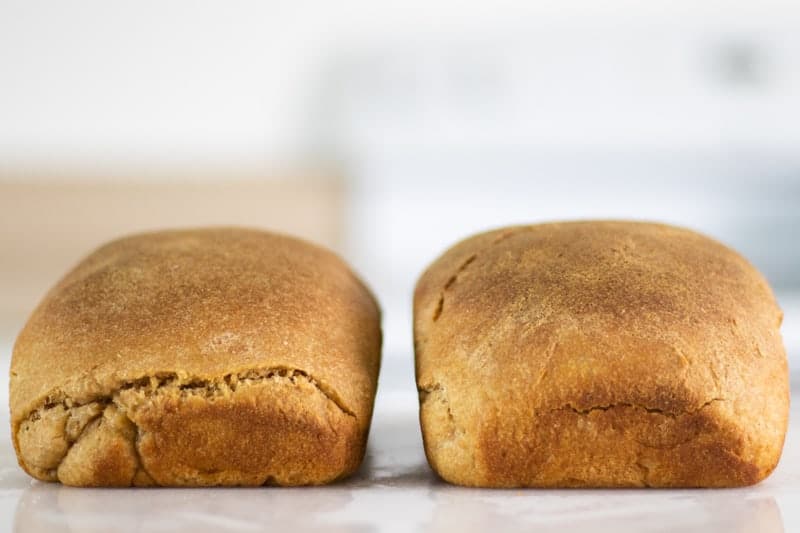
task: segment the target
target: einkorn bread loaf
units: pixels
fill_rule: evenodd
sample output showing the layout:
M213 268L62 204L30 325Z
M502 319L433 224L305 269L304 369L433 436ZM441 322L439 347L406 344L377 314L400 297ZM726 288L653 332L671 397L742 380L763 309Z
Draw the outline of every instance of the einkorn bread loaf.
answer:
M558 223L500 229L469 238L444 253L421 277L415 290L414 317L417 381L420 397L420 416L426 454L433 469L447 481L462 485L492 487L723 487L749 485L766 478L778 463L786 432L789 401L787 362L779 331L782 315L764 278L743 257L715 241L687 230L658 224L604 221Z
M362 461L370 422L380 360L379 308L368 290L335 254L294 238L252 230L225 228L159 232L129 237L107 244L89 256L52 289L21 331L13 351L10 386L12 436L20 465L34 478L79 486L118 486L297 485L326 483L352 473Z

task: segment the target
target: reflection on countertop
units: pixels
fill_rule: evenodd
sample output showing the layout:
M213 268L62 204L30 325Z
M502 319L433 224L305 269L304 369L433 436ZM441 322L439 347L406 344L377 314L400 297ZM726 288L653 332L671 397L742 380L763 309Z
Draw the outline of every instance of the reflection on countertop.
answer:
M13 515L13 532L142 531L187 531L200 532L277 530L282 531L439 531L480 532L490 530L523 530L535 527L537 531L561 531L566 526L583 531L672 531L785 532L779 505L774 496L743 493L739 491L552 491L478 491L446 486L425 475L427 479L401 487L381 485L298 489L226 489L87 490L37 483L23 491Z

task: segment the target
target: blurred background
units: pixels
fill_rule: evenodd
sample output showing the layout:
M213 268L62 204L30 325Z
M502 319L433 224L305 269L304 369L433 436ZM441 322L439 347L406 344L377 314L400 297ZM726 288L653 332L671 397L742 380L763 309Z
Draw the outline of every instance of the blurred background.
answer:
M785 313L784 334L793 367L800 369L800 4L795 0L695 1L463 2L341 0L335 3L303 1L18 1L0 0L0 358L6 366L14 337L34 305L64 271L101 242L128 232L167 226L238 224L291 232L332 247L346 257L376 291L384 310L385 350L382 384L412 383L411 297L416 277L443 249L471 233L503 225L561 219L610 217L658 220L700 230L740 250L769 277Z

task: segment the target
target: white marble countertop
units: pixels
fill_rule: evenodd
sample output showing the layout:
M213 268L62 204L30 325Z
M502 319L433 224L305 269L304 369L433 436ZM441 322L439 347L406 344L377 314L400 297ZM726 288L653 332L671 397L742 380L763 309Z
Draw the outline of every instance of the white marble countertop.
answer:
M620 532L629 531L775 532L800 531L800 457L798 453L800 395L794 396L791 427L779 468L765 482L751 488L722 490L478 490L450 486L437 479L425 462L417 420L416 397L410 366L386 360L372 428L367 458L359 473L346 482L319 488L191 489L78 489L33 481L17 465L10 441L7 408L0 415L0 532L156 532L287 531L408 532L415 531L492 532L516 530L559 531L567 530ZM3 353L0 402L7 406L7 356Z

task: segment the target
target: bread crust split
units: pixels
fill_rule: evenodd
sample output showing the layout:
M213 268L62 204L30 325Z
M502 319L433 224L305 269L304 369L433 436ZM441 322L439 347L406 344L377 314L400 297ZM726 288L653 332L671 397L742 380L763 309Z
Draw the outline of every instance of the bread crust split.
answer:
M144 234L109 243L88 257L51 290L19 335L12 358L11 383L12 434L20 465L34 478L77 486L138 486L311 485L332 482L356 471L364 455L380 361L380 315L373 296L340 259L329 252L296 239L254 230L214 228Z
M585 221L504 228L468 238L444 253L419 279L413 300L417 383L420 396L420 418L426 454L433 469L447 481L466 486L497 487L728 487L754 484L768 476L779 462L788 421L789 397L787 360L779 332L782 314L766 281L743 257L719 243L689 230L658 224L615 221Z

